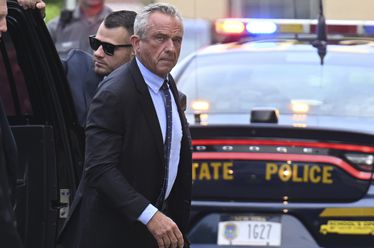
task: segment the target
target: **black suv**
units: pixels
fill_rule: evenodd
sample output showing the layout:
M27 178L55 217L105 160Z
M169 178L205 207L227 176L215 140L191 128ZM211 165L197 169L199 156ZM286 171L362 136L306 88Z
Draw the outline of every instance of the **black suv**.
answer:
M8 15L7 19L8 31L3 36L0 46L1 51L0 60L0 95L2 100L18 146L20 161L18 171L16 197L16 213L19 231L26 247L54 247L57 232L66 217L70 201L77 184L82 166L83 136L83 131L77 124L72 100L67 82L57 53L44 22L38 11L24 10L19 6L15 0L8 0Z

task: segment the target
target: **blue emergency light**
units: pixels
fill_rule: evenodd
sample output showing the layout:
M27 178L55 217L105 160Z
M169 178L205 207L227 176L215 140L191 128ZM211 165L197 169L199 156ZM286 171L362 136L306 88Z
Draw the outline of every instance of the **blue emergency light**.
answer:
M372 25L364 25L364 33L367 35L372 35L370 36L374 35L374 26Z
M252 21L247 23L246 28L247 31L252 34L272 34L276 32L277 30L277 26L274 22L270 21L262 20L254 20Z

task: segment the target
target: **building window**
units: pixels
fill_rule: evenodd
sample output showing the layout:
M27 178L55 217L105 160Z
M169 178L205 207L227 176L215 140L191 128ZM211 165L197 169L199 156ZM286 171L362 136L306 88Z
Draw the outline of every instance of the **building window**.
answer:
M318 1L312 0L247 0L230 0L230 16L233 17L258 18L269 18L292 19L316 19L318 16Z

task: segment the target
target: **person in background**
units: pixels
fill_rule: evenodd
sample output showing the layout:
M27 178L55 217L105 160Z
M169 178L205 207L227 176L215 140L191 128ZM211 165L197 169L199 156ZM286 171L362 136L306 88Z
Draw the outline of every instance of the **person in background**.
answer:
M49 22L47 26L53 41L54 41L56 48L61 58L65 58L69 51L75 48L90 53L92 53L87 37L97 32L99 26L107 15L113 11L110 8L104 5L104 0L78 0L78 6L73 10L63 10L60 15Z
M19 248L24 247L16 227L15 215L13 209L16 180L16 176L18 160L17 147L7 119L7 116L4 110L0 98L0 239L1 247L6 247ZM8 12L6 0L0 0L0 43L2 34L7 31L7 24L6 19ZM31 8L38 8L43 16L44 15L46 6L44 2L39 0L19 0L19 4L26 9Z
M90 45L93 51L93 56L81 50L77 49L70 51L66 59L62 59L62 63L65 70L72 95L79 124L84 128L89 105L96 91L100 81L121 65L133 59L134 53L130 42L130 38L133 33L133 26L136 15L134 11L121 10L110 13L100 25L96 34L85 38L90 41Z
M188 247L188 242L185 237L187 229L191 199L191 165L192 161L191 140L186 119L180 105L178 91L170 72L177 62L180 51L183 34L182 18L173 6L159 3L148 5L138 13L134 26L134 35L130 38L136 57L129 63L121 66L105 78L93 99L89 109L86 126L86 140L85 167L83 177L86 186L81 195L82 202L78 210L75 224L80 226L75 229L70 225L71 231L66 233L66 243L62 242L63 247L97 248L102 247L114 248L121 247L163 248Z

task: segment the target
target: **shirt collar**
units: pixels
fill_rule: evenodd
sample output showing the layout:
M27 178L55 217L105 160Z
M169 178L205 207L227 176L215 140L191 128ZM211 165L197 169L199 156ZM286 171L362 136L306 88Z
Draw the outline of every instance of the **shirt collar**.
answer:
M148 86L154 93L158 93L160 89L163 84L165 79L160 77L152 72L148 69L139 61L137 57L135 57L136 59L137 64L142 75L144 79L144 80Z

